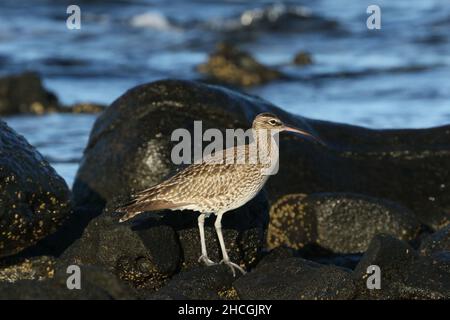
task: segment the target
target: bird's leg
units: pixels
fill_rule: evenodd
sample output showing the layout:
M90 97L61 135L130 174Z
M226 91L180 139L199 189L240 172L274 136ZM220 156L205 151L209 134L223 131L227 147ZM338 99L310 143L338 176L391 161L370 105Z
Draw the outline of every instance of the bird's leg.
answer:
M223 263L227 265L231 268L233 275L234 277L235 275L235 268L239 270L242 274L246 273L244 269L235 263L231 262L227 252L226 249L223 237L222 230L221 221L223 213L219 213L217 216L215 223L215 227L216 231L219 241L222 253L223 259L220 263Z
M205 214L203 213L199 215L198 220L198 224L200 236L201 244L201 255L198 260L199 262L203 262L204 264L208 266L215 265L216 263L209 259L207 254L205 237L204 230L204 226Z

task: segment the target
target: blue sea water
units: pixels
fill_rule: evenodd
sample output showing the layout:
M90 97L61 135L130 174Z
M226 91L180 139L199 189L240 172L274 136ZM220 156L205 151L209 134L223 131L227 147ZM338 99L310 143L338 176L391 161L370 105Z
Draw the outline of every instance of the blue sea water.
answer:
M313 118L342 122L376 128L422 128L450 123L450 2L446 0L360 0L356 1L342 0L291 1L199 0L192 1L134 0L100 1L2 0L0 4L0 76L33 69L43 76L46 87L55 92L63 103L86 102L110 103L132 86L163 78L199 79L195 66L205 61L218 42L226 40L248 51L265 64L278 67L292 78L248 89L249 93L258 95L289 111ZM42 152L71 186L95 116L83 115L53 114L42 116L17 116L4 119ZM67 30L66 25L66 9L71 4L77 4L81 9L81 30ZM381 30L367 30L367 6L377 4L381 9ZM293 66L290 62L296 53L303 50L311 52L315 64L307 67ZM262 10L269 14L261 17Z

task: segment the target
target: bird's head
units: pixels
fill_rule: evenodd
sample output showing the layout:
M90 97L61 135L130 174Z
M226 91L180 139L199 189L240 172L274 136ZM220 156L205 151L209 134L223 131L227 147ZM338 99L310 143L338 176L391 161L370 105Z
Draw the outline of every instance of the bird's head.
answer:
M323 141L309 133L303 130L293 127L284 124L276 115L269 113L261 113L256 116L253 122L253 129L258 130L264 129L269 130L274 134L284 131L290 132L294 132L313 139L323 145L326 145Z

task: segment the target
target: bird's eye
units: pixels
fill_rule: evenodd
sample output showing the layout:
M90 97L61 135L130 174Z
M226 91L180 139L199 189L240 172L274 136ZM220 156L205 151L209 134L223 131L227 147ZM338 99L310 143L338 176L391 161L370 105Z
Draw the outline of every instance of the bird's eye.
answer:
M271 119L270 121L269 119L269 124L274 126L277 125L277 121L275 119Z

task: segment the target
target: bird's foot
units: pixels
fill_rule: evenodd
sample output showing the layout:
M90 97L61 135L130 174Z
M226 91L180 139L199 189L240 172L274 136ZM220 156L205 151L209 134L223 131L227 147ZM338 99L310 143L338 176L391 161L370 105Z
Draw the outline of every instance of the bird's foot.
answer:
M208 258L209 257L205 255L201 255L198 260L198 262L202 262L203 263L207 266L210 266L218 264Z
M237 276L236 275L235 269L239 270L244 276L246 273L246 271L241 267L235 263L234 263L229 260L223 260L219 263L227 264L225 265L229 266L233 274L233 277Z

